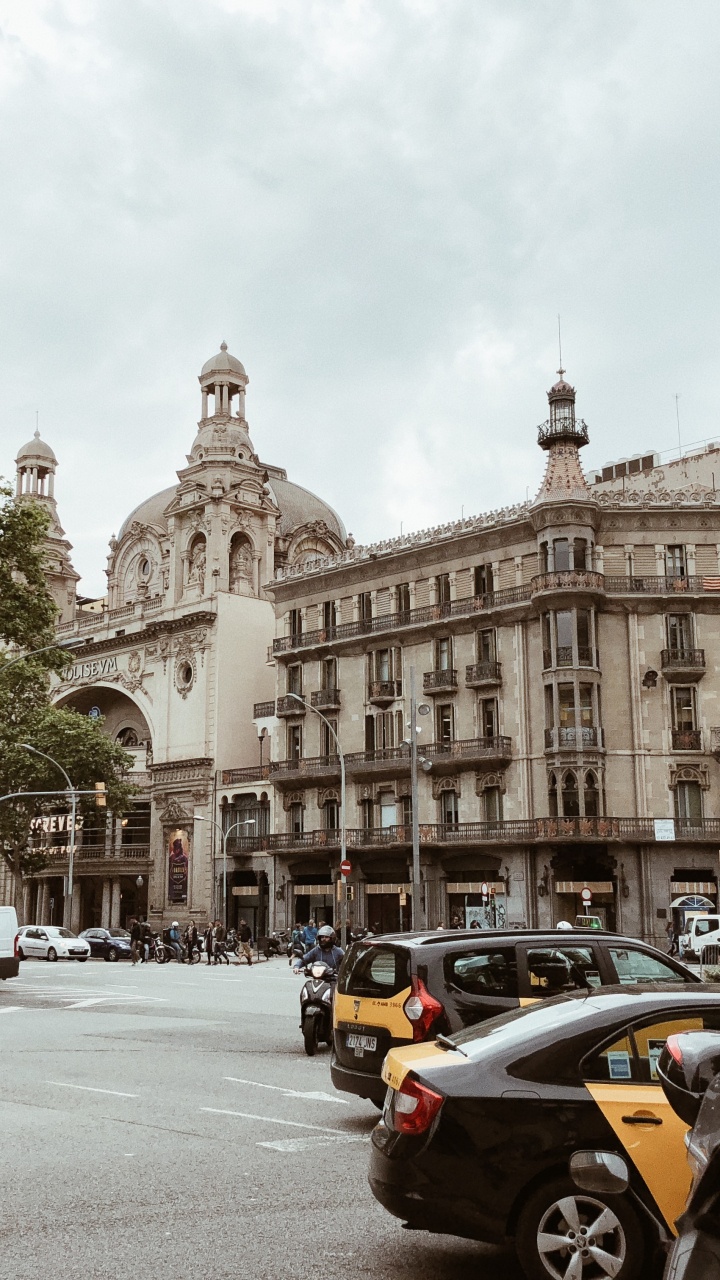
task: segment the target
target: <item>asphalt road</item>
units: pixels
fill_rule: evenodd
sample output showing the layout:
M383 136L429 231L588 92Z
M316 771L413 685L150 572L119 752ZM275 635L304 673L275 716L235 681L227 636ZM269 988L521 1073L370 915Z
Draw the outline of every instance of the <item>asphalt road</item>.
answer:
M366 1184L369 1135L378 1114L370 1104L336 1093L330 1083L328 1050L309 1060L304 1053L298 1027L300 977L293 977L284 958L247 967L177 966L24 961L19 979L0 984L0 1273L1 1280L87 1280L150 1276L170 1280L323 1280L356 1276L378 1280L520 1280L513 1258L485 1246L449 1237L405 1232L375 1201Z

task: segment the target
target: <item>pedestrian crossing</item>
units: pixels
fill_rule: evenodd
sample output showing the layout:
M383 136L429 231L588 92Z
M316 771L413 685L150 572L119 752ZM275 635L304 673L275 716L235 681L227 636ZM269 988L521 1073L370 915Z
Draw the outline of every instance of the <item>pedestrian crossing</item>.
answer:
M25 980L18 978L13 981L12 994L13 1004L4 1005L0 1001L0 1015L20 1012L25 1009L41 1007L76 1009L117 1005L156 1005L168 1002L163 998L145 994L129 988L109 990L84 983L64 983L60 986L54 981ZM27 1003L22 1005L15 1003L19 999L27 998Z

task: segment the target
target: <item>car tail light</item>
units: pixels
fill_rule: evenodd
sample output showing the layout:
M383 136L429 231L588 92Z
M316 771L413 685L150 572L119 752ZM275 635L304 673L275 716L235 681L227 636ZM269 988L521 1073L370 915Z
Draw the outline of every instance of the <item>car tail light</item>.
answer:
M422 1135L429 1129L440 1109L444 1100L443 1096L411 1079L405 1078L395 1096L393 1114L394 1129L401 1134L412 1136Z
M14 957L18 959L19 953L19 934L16 934L14 941Z
M411 992L404 1004L403 1009L406 1016L413 1026L413 1042L420 1042L426 1039L431 1027L444 1012L443 1005L430 994L421 979L413 977L411 981Z
M682 1066L683 1061L683 1057L678 1035L671 1035L666 1042L666 1046L671 1056L678 1065Z

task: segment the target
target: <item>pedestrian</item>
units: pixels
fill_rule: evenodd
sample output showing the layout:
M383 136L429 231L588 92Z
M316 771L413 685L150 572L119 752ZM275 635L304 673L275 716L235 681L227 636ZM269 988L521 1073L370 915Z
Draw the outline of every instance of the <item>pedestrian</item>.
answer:
M198 946L198 934L197 927L194 921L190 920L185 931L185 943L187 948L188 960L192 964L193 955Z
M317 941L318 929L316 924L312 919L304 926L303 933L303 941L308 951L315 946Z
M132 964L136 965L140 959L142 946L142 926L137 918L133 918L131 925L130 935L131 939L131 956Z
M238 936L243 955L246 959L249 966L252 966L252 952L251 948L252 934L251 930L246 921L242 918L239 923Z
M213 932L213 940L214 964L219 964L224 960L229 967L229 959L227 955L226 941L227 935L226 929L220 920L216 920Z
M214 939L214 922L210 920L204 934L205 951L207 959L206 961L207 965L211 964L213 959Z
M437 926L437 930L444 930L445 928L443 921L440 921Z
M671 917L666 924L666 932L668 943L668 954L672 956L678 954L678 939L673 919Z
M145 919L141 924L142 933L141 937L143 954L141 962L148 963L150 959L150 952L153 940L153 936L152 931L148 922Z

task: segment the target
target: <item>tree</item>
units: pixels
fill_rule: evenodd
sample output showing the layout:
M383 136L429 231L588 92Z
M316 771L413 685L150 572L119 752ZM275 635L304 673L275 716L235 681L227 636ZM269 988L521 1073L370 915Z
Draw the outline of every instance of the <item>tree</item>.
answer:
M0 796L22 791L63 791L67 785L57 767L26 750L22 744L28 744L58 760L77 790L93 790L96 782L105 782L109 809L120 814L128 807L133 790L127 778L134 759L102 732L102 724L73 711L51 706L50 673L62 671L67 663L67 652L53 647L17 662L19 652L54 646L57 607L47 586L44 568L44 543L49 517L36 503L12 501L10 490L0 484L0 645L6 646L0 654ZM40 814L61 807L62 797L30 797L0 803L0 851L15 883L15 901L19 905L22 877L43 869L48 859L40 849L34 849L31 837L33 820ZM95 807L92 799L81 800L78 811L87 813Z

